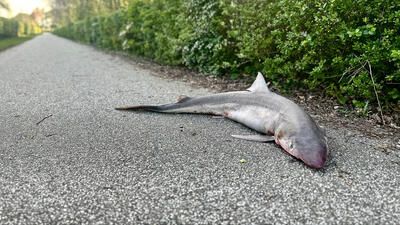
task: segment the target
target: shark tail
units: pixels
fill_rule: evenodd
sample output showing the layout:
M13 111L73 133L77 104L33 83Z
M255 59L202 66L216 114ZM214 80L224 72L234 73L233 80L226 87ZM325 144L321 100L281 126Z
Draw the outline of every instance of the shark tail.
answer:
M175 110L179 109L184 108L186 104L184 103L190 102L188 101L192 99L191 98L186 96L180 96L177 102L176 103L160 105L146 105L130 106L126 106L114 108L117 110L134 111L144 111L163 112L172 112Z
M158 112L162 112L166 110L166 108L165 106L161 106L145 105L140 105L138 106L130 106L116 107L115 110L135 111L149 111Z

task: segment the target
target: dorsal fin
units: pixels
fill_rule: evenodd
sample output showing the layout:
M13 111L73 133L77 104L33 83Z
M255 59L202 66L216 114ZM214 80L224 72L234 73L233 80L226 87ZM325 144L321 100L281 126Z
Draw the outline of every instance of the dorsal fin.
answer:
M270 91L266 83L263 75L262 75L259 71L256 79L253 83L250 88L246 89L249 91L254 92L264 92L269 93Z
M181 103L186 102L186 101L192 99L190 97L183 95L179 96L179 97L177 101L177 103Z

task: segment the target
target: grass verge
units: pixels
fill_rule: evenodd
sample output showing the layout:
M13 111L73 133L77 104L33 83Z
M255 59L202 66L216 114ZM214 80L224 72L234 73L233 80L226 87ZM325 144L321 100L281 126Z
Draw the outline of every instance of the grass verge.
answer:
M21 37L16 37L10 38L0 39L0 51L1 51L8 48L19 44L31 39L37 35L29 35L31 36Z

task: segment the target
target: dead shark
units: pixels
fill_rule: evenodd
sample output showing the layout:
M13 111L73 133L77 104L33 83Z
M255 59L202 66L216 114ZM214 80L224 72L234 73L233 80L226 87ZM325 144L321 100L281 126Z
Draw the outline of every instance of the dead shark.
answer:
M284 149L289 154L301 160L307 165L313 168L321 168L325 165L328 152L327 143L327 139L324 132L307 113L292 101L269 90L262 74L258 73L257 77L251 87L245 91L240 91L221 93L203 97L192 98L190 97L180 97L176 103L160 105L145 105L122 107L115 108L117 110L150 111L165 113L183 113L206 114L223 116L244 125L262 134L259 135L231 135L234 137L247 140L263 142L274 141Z

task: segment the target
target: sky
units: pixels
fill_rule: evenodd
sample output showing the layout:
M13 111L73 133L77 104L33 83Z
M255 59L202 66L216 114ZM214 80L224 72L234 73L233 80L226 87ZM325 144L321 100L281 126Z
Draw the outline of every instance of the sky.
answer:
M8 2L12 11L11 10L11 15L4 15L4 12L2 16L10 17L11 16L12 17L16 15L21 12L29 14L36 8L45 8L47 11L49 8L46 0L8 0Z

